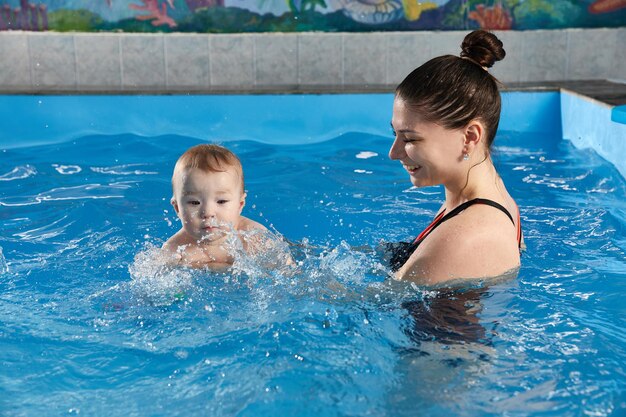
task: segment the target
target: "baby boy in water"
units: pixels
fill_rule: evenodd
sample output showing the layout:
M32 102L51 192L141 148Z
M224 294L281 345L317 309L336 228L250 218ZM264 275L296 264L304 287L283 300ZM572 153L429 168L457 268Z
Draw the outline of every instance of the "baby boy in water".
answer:
M200 144L189 149L177 160L172 178L173 196L171 202L182 223L181 229L164 243L163 248L172 263L194 267L209 267L213 269L223 269L233 264L232 235L239 237L245 251L256 250L250 246L261 242L257 239L241 239L241 232L267 230L264 226L241 215L246 199L242 166L238 157L226 148L211 144Z

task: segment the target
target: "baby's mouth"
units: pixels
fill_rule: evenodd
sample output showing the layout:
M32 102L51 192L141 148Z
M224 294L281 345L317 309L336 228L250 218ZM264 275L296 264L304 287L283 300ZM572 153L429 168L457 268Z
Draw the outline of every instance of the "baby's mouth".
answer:
M220 229L221 228L221 224L217 221L212 221L208 223L202 225L202 230L209 232L215 231Z

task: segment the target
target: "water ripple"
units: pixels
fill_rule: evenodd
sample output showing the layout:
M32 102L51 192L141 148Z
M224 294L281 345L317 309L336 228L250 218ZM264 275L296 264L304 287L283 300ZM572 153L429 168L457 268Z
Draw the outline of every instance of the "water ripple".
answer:
M63 175L71 175L79 173L83 170L81 167L77 165L68 165L52 164L52 165L58 173L62 174Z
M72 200L99 199L120 198L124 198L124 193L119 191L131 188L133 183L127 182L118 182L105 185L96 183L70 187L64 187L54 188L48 191L32 196L27 196L11 197L0 199L0 205L9 207L22 206L26 206L48 202Z
M155 175L159 173L156 171L148 171L136 169L127 169L133 167L146 165L144 164L126 164L122 165L107 167L89 167L94 172L105 174L122 175Z
M50 223L40 227L13 234L24 241L38 242L45 241L58 236L62 234L74 221L67 222L64 224L61 223L69 216L64 216Z
M0 181L10 181L27 178L33 176L37 174L37 170L32 166L27 164L27 165L15 167L14 169L7 173L0 175Z
M411 416L421 409L423 414L466 416L484 415L603 416L623 414L625 326L621 296L624 292L624 180L609 167L561 162L573 159L542 139L523 138L500 150L508 160L502 175L520 204L528 246L518 280L448 293L389 280L378 254L363 241L412 236L432 219L443 197L439 188L411 189L403 171L384 158L359 158L359 167L377 174L355 183L354 158L364 148L383 156L389 143L365 138L353 149L344 141L327 148L275 148L250 142L232 144L251 171L248 213L277 222L276 228L297 242L290 246L299 269L292 275L262 271L255 262L239 263L240 274L159 268L145 241L166 239L181 225L162 221L171 191L168 174L148 177L183 151L178 141L128 137L117 140L90 138L61 150L64 163L84 167L79 175L38 175L37 181L7 182L0 201L0 334L2 341L0 383L14 406L25 414L103 414L102 404L120 404L118 415L164 414L178 415L271 415L286 410L316 414ZM60 159L55 147L42 152L25 149L2 172L21 166L47 166ZM335 242L315 247L298 234L303 221L321 235ZM134 182L99 184L105 175L145 175ZM1 177L5 182L21 176L13 171ZM146 144L160 144L146 154ZM88 152L95 139L98 152ZM321 175L319 161L328 166ZM135 163L149 159L155 165ZM156 254L161 242L152 242Z

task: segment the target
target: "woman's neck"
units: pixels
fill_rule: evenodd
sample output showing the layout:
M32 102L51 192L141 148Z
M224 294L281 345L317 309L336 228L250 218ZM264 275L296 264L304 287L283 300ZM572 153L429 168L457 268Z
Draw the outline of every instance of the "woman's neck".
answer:
M498 193L498 184L500 180L499 176L489 155L485 158L471 163L472 168L460 174L456 180L448 184L444 184L446 201L445 206L448 211L467 201L477 198L491 198Z

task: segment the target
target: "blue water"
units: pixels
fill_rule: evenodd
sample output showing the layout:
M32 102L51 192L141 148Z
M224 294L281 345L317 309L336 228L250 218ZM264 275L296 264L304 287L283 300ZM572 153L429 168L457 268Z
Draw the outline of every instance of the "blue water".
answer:
M555 135L500 131L493 159L521 210L527 249L518 278L440 291L389 281L379 243L410 239L430 221L443 198L441 188L413 189L400 165L387 158L391 135L353 130L343 132L330 126L331 137L311 137L307 144L277 144L257 131L253 140L240 140L239 133L207 132L201 139L188 136L120 134L76 135L59 129L53 138L38 137L2 145L0 164L0 416L60 415L163 416L215 415L392 416L620 416L626 414L626 336L626 309L621 298L626 291L626 182L613 167L590 150L578 150ZM177 157L189 146L208 140L220 141L241 156L249 195L244 214L283 234L300 269L294 274L268 269L243 259L235 271L222 274L187 270L162 271L151 259L152 252L180 227L169 203L171 170Z

